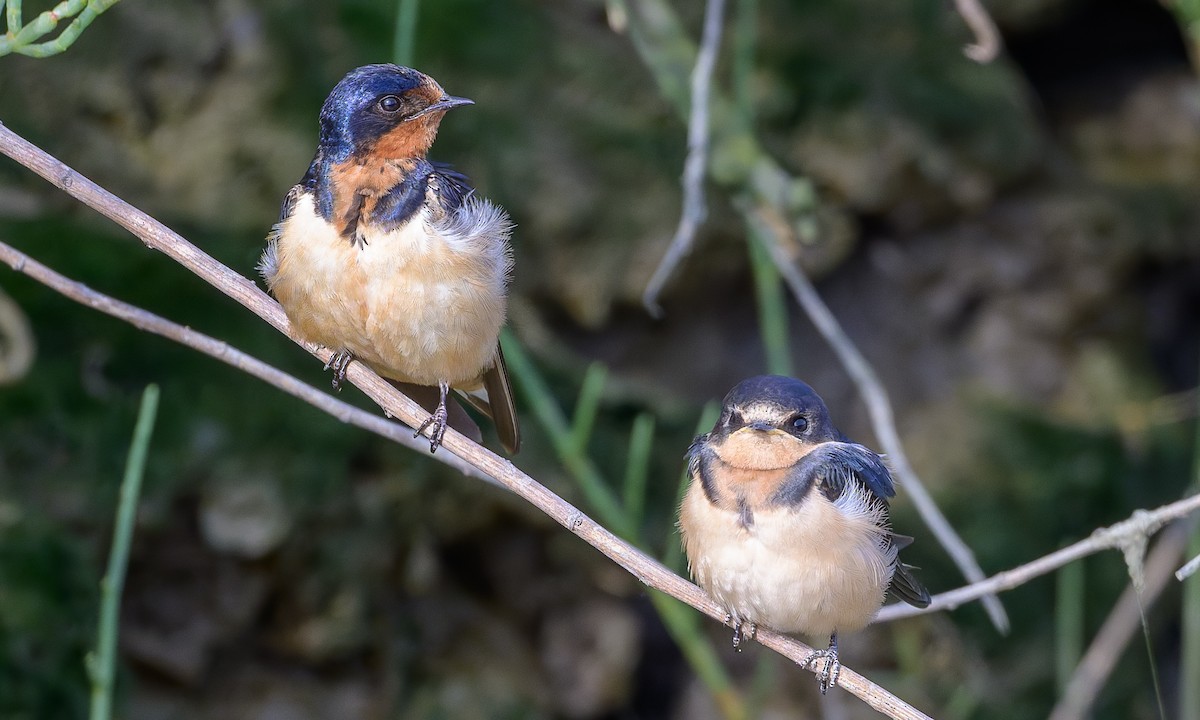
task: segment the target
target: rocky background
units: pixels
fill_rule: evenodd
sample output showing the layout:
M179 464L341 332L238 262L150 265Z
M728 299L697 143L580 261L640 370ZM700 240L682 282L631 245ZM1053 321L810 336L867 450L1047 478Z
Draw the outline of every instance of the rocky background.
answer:
M1036 0L991 4L1007 51L985 67L961 56L968 34L948 4L930 0L739 3L730 12L753 13L756 54L746 96L758 139L780 166L816 188L816 231L801 256L831 308L882 375L915 466L989 573L1024 563L1143 508L1178 498L1191 482L1200 360L1200 96L1186 36L1168 7L1150 0ZM664 628L643 587L583 543L510 495L353 430L229 368L85 309L12 272L0 278L0 638L0 717L82 718L89 696L82 658L91 646L119 479L141 390L152 381L164 388L121 619L121 718L716 718L725 716ZM639 298L678 221L686 128L612 12L600 0L445 0L421 4L415 65L478 105L448 117L434 150L510 211L518 225L512 326L569 413L587 367L602 362L609 374L590 453L605 474L621 477L634 416L656 418L646 514L635 531L653 553L674 553L673 506L683 453L704 404L766 366L743 226L727 183L710 185L711 218L663 298L665 318L650 319ZM282 197L304 171L315 146L317 109L348 68L393 58L393 2L203 0L184 4L125 0L100 17L66 54L45 60L0 57L0 120L249 276ZM1055 702L1055 580L1049 576L1004 595L1014 631L1000 637L977 606L870 629L842 642L845 662L938 718L1041 718ZM0 162L0 238L86 284L226 340L318 386L328 381L317 363L205 285L11 162ZM800 717L816 708L816 682L760 647L735 656L724 627L701 621L752 717ZM849 377L801 313L790 313L793 371L821 391L846 434L878 447ZM1099 718L1157 718L1149 657L1136 639L1096 705ZM1169 717L1180 685L1180 589L1174 582L1148 615L1151 645ZM1072 611L1092 637L1128 580L1122 560L1114 552L1084 560L1086 600ZM963 584L900 491L895 526L920 538L910 558L935 593ZM526 407L526 447L516 462L573 502L587 502ZM701 3L674 3L689 37L699 36ZM728 94L735 69L727 47L716 74ZM874 716L845 695L829 712Z

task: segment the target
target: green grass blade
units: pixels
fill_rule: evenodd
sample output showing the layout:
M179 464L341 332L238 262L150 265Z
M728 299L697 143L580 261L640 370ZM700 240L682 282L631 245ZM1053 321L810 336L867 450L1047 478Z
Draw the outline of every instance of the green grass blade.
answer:
M414 63L416 30L418 23L420 0L397 0L397 16L393 44L393 61L397 64L403 66L410 66Z
M1056 640L1056 681L1059 698L1063 696L1082 655L1085 629L1085 586L1084 563L1080 561L1063 566L1056 574L1056 620L1055 624Z
M540 426L547 432L558 456L577 483L600 522L622 537L631 538L632 529L615 494L607 485L592 461L575 446L572 433L564 414L546 383L515 337L506 328L501 335L501 341L508 368L517 381L516 385L531 408Z
M92 684L90 720L108 720L111 716L112 694L115 677L115 659L118 625L118 615L136 514L138 500L159 400L159 388L151 383L144 392L120 490L114 531L107 570L101 584L101 602L96 650L87 657L88 670Z
M646 413L641 413L635 419L631 428L628 453L623 483L623 504L631 526L635 529L640 528L644 515L646 487L649 470L650 455L654 440L655 422L654 417Z
M593 362L586 371L577 400L571 423L571 442L578 453L586 453L600 404L607 376L607 370L602 363Z
M787 299L781 278L758 230L748 222L747 228L748 249L754 282L760 329L769 373L790 376L792 372L792 361L790 349Z

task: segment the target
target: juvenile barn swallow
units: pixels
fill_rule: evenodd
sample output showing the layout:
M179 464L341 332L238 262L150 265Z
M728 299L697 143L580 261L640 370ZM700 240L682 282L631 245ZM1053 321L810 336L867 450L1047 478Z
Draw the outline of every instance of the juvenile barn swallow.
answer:
M348 363L358 359L411 394L412 386L423 386L430 415L416 433L428 432L432 453L440 446L448 422L466 414L447 398L452 387L495 422L501 442L510 454L519 450L519 431L509 380L497 338L506 316L506 293L512 261L509 239L512 225L505 210L475 194L464 175L426 158L446 111L473 102L448 95L434 79L413 69L387 64L361 66L347 74L334 88L321 108L319 145L308 171L287 195L258 268L300 337L333 350L334 388L344 380Z
M917 607L928 606L930 594L898 558L898 551L913 541L890 531L887 500L895 495L893 480L881 457L864 446L851 442L834 427L825 403L805 382L782 376L757 376L739 383L724 399L722 412L712 431L696 438L688 452L689 485L680 510L680 532L693 577L728 614L734 628L734 647L740 646L746 624L751 638L759 625L779 631L829 639L828 649L813 652L804 665L825 660L820 679L822 693L837 683L839 669L837 633L859 630L872 621L888 592Z

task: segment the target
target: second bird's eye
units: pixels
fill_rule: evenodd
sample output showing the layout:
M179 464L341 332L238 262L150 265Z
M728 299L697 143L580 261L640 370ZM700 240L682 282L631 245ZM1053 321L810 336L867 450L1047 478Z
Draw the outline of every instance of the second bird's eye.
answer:
M385 112L390 113L396 112L400 107L400 99L394 95L389 95L382 98L378 101L379 108Z
M809 423L807 419L803 416L798 416L793 420L792 424L794 428L798 431L802 432L808 429Z

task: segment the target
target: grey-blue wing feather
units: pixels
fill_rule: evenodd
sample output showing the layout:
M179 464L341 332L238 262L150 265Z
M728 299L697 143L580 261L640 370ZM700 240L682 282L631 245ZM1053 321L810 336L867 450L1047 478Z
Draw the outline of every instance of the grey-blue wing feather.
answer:
M790 477L773 496L773 503L781 505L796 505L804 498L814 484L831 502L841 496L848 482L859 483L881 500L886 501L896 494L890 472L879 455L861 445L843 442L827 442L819 445L802 458L793 470Z
M831 501L835 501L842 496L848 483L858 483L886 505L887 500L895 496L895 485L889 470L880 456L864 446L848 442L828 442L820 445L807 454L796 467L787 481L773 497L774 502L784 505L797 505L814 486ZM912 567L901 562L897 556L893 564L893 574L889 590L892 595L916 607L927 607L930 602L929 592L911 572ZM886 542L898 551L914 542L911 537L887 533Z
M473 191L468 177L464 174L453 169L449 164L440 162L432 162L433 173L437 180L439 199L444 210L451 213L458 208L462 203Z

